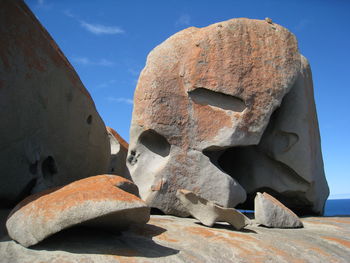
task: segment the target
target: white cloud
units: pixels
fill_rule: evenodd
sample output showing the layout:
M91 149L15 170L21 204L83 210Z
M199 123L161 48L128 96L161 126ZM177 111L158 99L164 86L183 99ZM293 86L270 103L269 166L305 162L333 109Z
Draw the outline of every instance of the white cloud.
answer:
M190 15L186 14L183 14L176 20L175 25L177 26L181 26L185 25L186 26L190 25L191 21L191 19Z
M105 66L109 67L114 65L114 62L108 60L103 58L97 61L90 60L89 58L85 57L73 57L72 60L75 63L82 65L89 66L87 65L100 66Z
M89 23L84 20L81 19L77 16L71 12L72 11L68 9L63 11L63 14L78 21L83 28L92 33L96 35L100 35L107 34L111 35L116 34L121 34L125 32L124 30L117 26L108 26L99 24Z
M116 80L113 79L108 81L98 84L100 85L97 85L97 88L105 88L110 86L116 83Z
M99 24L94 24L88 23L85 21L81 20L80 23L83 28L92 33L97 35L108 34L119 34L124 33L124 29L123 31L120 27L114 26L107 26Z
M108 97L107 99L112 102L126 103L127 104L131 105L133 104L133 100L128 98L120 97L117 98L113 97Z
M63 12L67 17L76 18L76 16L69 10L64 10Z

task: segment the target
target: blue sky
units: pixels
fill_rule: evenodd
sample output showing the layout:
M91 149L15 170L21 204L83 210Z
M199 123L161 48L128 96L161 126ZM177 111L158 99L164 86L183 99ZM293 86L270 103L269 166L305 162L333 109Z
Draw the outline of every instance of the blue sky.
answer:
M350 116L350 0L314 0L286 1L282 0L254 1L221 0L213 1L206 0L128 1L106 0L26 0L27 4L52 36L75 68L84 84L91 94L98 110L107 125L112 127L127 140L129 140L129 128L132 111L132 98L139 74L145 64L147 54L157 45L173 34L190 26L203 27L216 22L238 17L261 19L269 16L275 22L287 28L297 36L301 53L309 59L312 67L316 102L318 113L326 175L331 191L331 198L350 198Z

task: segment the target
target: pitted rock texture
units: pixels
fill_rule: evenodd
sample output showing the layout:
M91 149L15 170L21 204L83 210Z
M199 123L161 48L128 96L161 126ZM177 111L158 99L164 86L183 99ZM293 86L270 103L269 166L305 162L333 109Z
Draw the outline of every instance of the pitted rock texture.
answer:
M108 228L110 231L124 229L133 223L144 224L149 220L150 213L150 209L141 199L134 195L134 190L127 192L121 189L124 186L132 183L126 179L115 175L100 175L83 179L72 183L64 187L56 189L51 189L28 197L18 204L10 214L6 223L6 226L10 237L26 247L34 245L51 235L69 227L79 224Z
M255 198L254 203L255 222L259 224L267 227L278 228L299 228L304 226L298 216L272 196L266 193L260 193L258 192Z
M113 174L114 174L130 179L130 175L128 169L126 165L127 154L128 150L128 143L113 129L109 127L106 127L107 129L108 134L110 143L111 152L110 163L108 173Z
M324 202L328 194L328 188L324 176L316 114L313 99L311 77L307 63L299 52L295 36L286 29L276 24L264 21L241 18L214 24L204 28L188 28L172 36L153 50L148 56L146 65L140 76L134 98L134 106L130 134L130 143L127 164L133 181L138 185L141 197L151 206L159 209L168 214L187 216L187 212L175 196L177 189L187 189L224 207L234 207L238 204L245 202L248 192L248 202L255 192L264 187L277 192L286 197L293 204L302 206L304 212L322 213ZM229 150L239 149L236 155L240 156L240 149L254 147L259 144L273 114L280 105L284 97L293 88L297 94L307 94L296 102L290 99L282 115L298 125L289 134L289 129L285 131L281 128L292 128L282 118L277 124L277 128L270 131L271 143L265 143L267 149L260 156L248 154L250 158L244 158L251 161L257 156L260 167L264 172L257 185L253 183L259 173L255 164L247 163L248 175L243 178L246 161L236 162ZM292 120L294 112L304 119ZM291 196L284 195L290 190ZM304 106L299 111L297 106ZM225 156L224 164L220 163ZM283 176L278 177L282 170Z
M304 228L296 229L272 229L249 225L242 231L236 231L228 224L216 224L213 229L200 225L196 219L180 218L169 216L152 216L147 224L133 227L119 235L110 232L91 229L73 228L63 231L45 240L39 244L29 249L5 238L0 243L1 263L87 263L150 262L215 262L230 263L234 262L249 263L263 262L276 263L348 263L350 251L350 217L309 217L303 219Z
M105 126L96 109L93 101L74 70L54 41L28 8L22 0L1 0L0 5L0 103L1 107L0 116L1 124L4 128L0 129L0 207L12 208L20 201L30 194L54 187L64 185L81 178L106 173L109 163L110 151L108 137Z
M235 229L239 230L250 224L250 220L244 215L235 209L233 208L224 208L219 206L212 202L200 197L189 191L182 189L178 190L176 195L186 209L193 217L197 219L203 224L210 227L214 225L217 222L226 222L232 225Z

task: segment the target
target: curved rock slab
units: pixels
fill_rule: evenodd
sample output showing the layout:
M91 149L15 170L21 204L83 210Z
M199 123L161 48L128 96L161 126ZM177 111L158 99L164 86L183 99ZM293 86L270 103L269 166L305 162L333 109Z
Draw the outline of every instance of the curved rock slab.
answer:
M126 229L131 223L144 224L149 220L150 213L150 209L141 199L134 195L134 191L131 187L131 194L119 188L132 183L126 179L118 176L110 175L100 175L83 179L72 183L64 187L50 190L30 196L17 205L10 214L6 223L6 226L10 237L26 247L34 245L46 238L66 228L79 224L108 228L109 230L118 229Z
M255 198L254 205L255 203L254 209L255 208L254 212L255 216L255 222L259 224L267 227L276 228L299 228L304 226L298 216L276 199L270 195L266 193L260 193L258 192Z
M342 263L348 263L350 251L350 217L318 217L302 219L305 227L300 229L271 229L250 225L243 231L232 231L231 226L224 224L216 228L210 228L198 224L196 219L180 218L169 216L151 216L151 220L147 224L131 228L119 235L108 232L79 229L69 229L51 237L31 249L26 248L10 240L1 240L0 245L0 253L2 262L7 263L81 263L85 262L94 263L145 262L172 262L177 263L184 262L188 263L199 262L220 262L224 263L239 262L243 263L260 262L283 263L327 263L331 262Z
M126 165L127 154L129 145L128 144L115 130L109 127L106 127L107 129L109 139L110 143L111 154L110 159L110 163L108 171L109 174L113 174L121 176L125 178L130 179L130 175Z
M176 195L186 209L193 217L197 219L203 224L207 226L211 227L217 222L226 222L232 225L235 229L239 230L250 224L250 220L244 215L237 210L233 208L224 208L219 206L212 202L198 196L193 192L182 189L178 190Z
M108 138L105 126L96 109L93 101L74 70L57 45L28 8L22 0L1 0L0 5L0 103L1 107L0 114L1 125L6 128L0 129L0 206L13 208L16 204L30 194L54 187L64 185L81 178L106 173L109 165L110 150Z

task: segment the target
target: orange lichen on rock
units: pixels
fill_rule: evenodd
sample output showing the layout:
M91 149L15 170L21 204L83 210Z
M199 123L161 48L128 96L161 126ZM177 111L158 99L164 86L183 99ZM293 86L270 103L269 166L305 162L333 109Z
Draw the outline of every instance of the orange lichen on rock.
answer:
M123 147L127 150L129 146L129 144L116 132L113 128L106 126L107 131L112 134L113 134L113 135Z
M350 241L348 240L343 239L335 237L327 236L323 236L322 238L330 241L335 242L341 245L350 249Z
M29 246L37 243L47 236L50 235L70 226L89 221L89 224L95 224L93 220L98 224L124 227L133 222L138 223L146 223L149 219L149 209L145 203L135 195L118 188L118 186L124 183L133 184L128 180L119 176L109 175L100 175L83 179L72 183L64 187L54 189L26 198L16 206L9 216L6 225L10 236L25 246ZM41 231L34 231L40 226Z

